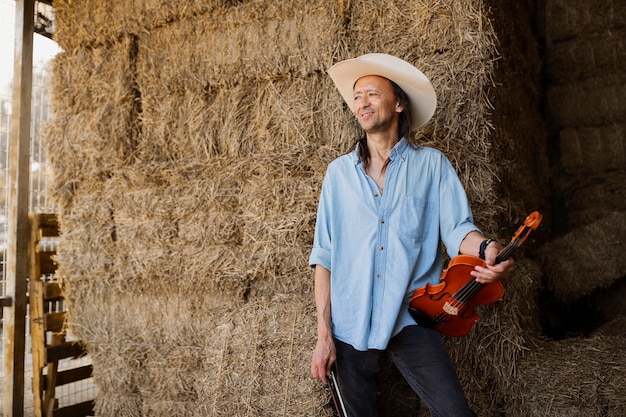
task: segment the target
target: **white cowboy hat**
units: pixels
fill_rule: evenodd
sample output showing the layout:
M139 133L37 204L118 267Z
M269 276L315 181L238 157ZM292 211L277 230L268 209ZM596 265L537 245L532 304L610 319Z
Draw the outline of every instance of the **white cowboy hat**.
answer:
M331 67L328 72L343 98L350 108L354 112L353 88L357 80L368 75L378 75L393 81L408 95L412 112L412 121L414 130L426 124L434 114L437 102L435 90L427 77L418 69L404 60L387 54L377 53L372 53L339 62Z

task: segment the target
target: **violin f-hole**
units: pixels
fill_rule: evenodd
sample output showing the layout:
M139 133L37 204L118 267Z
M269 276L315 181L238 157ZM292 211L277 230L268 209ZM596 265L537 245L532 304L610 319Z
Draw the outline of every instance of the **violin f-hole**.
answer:
M437 302L443 299L445 298L443 297L451 297L451 294L447 292L439 294L431 294L430 293L429 297L431 301L433 301ZM438 297L436 296L438 295Z

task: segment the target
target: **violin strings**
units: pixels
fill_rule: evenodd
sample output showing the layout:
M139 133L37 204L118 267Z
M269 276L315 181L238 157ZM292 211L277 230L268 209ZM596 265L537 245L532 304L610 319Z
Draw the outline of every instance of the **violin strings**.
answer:
M481 289L483 285L474 279L472 279L458 290L452 297L452 301L450 304L456 307L462 307L466 302L476 295L477 292ZM520 239L517 239L509 243L503 250L496 259L496 263L499 263L508 258L520 244Z
M462 308L466 302L476 295L483 285L474 279L472 279L458 290L457 292L450 297L451 301L447 301L450 305L456 308ZM531 228L525 228L517 239L510 242L496 258L496 263L499 263L505 260L522 244ZM451 319L451 315L445 311L441 311L436 314L433 317L435 324L444 324Z

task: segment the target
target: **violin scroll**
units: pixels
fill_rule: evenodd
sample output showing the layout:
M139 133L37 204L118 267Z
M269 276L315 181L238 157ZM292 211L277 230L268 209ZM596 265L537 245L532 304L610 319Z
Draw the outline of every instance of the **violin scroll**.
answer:
M531 230L536 230L542 221L543 217L538 211L534 211L526 217L524 222L518 229L511 240L512 242L521 239L518 243L518 246L522 244L526 239L530 233Z

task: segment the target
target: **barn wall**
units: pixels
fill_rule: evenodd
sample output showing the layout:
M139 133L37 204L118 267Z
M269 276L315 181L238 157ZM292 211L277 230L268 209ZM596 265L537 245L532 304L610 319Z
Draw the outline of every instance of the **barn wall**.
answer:
M331 416L327 391L309 376L309 363L316 336L311 272L306 263L313 237L316 203L326 164L352 147L356 136L353 119L325 72L334 62L369 52L390 52L414 63L431 78L439 95L437 114L419 135L422 142L446 152L466 185L478 225L505 242L530 210L546 208L545 137L537 103L540 99L538 54L532 23L536 2L434 1L329 1L141 0L113 2L55 0L59 44L66 50L55 60L54 103L56 118L47 136L47 148L55 176L51 192L58 206L62 234L58 258L60 272L68 289L73 330L86 342L94 362L94 378L100 389L97 405L98 416L273 416ZM482 415L497 415L517 392L508 387L518 374L518 359L539 343L538 315L533 298L539 286L540 266L521 255L507 290L506 302L488 307L470 337L447 341L472 406ZM424 408L399 385L392 369L384 375L388 401L381 405L381 416L424 414Z

